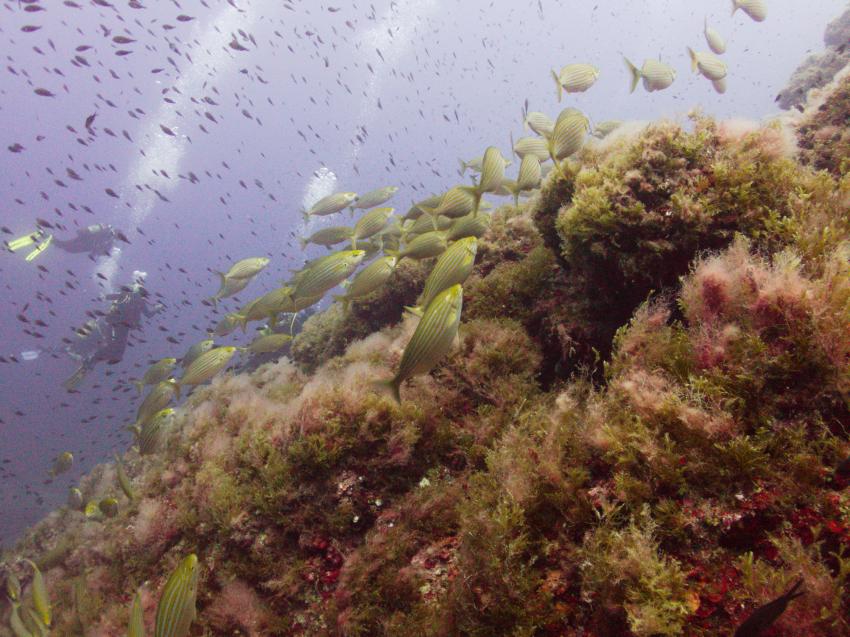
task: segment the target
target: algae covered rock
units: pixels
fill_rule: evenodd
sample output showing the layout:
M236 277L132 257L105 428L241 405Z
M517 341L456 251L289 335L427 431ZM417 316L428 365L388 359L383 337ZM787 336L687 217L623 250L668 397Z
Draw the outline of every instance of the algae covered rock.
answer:
M787 110L795 107L800 108L806 103L808 92L812 89L824 87L831 82L838 72L850 62L850 51L847 46L850 42L850 9L828 24L824 36L826 51L808 56L793 73L787 85L777 96L776 101L780 108Z

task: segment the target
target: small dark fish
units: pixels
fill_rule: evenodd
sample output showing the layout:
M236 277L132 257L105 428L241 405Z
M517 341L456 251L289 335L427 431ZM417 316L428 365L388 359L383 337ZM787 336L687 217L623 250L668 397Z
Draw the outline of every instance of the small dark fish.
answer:
M115 231L115 237L119 240L128 244L130 244L131 243L124 233L120 231Z
M30 25L26 25L21 27L21 31L27 33L34 32L42 28L40 27L42 26Z
M774 600L756 608L753 612L735 631L734 637L759 637L764 630L772 625L782 614L786 609L789 602L794 599L804 594L804 592L798 590L803 583L802 577L793 585L789 591Z
M248 49L240 44L237 40L235 36L234 36L233 40L229 43L230 48L231 48L238 51L248 51Z
M187 22L191 21L195 19L194 17L183 14L177 16L177 21L182 22Z
M89 115L86 119L84 124L85 128L86 128L90 130L92 126L97 115L96 113Z
M8 146L7 149L11 152L16 153L20 153L25 148L19 143L15 143L13 144Z
M36 88L34 91L37 95L45 97L53 97L56 95L50 91L46 89L42 88Z

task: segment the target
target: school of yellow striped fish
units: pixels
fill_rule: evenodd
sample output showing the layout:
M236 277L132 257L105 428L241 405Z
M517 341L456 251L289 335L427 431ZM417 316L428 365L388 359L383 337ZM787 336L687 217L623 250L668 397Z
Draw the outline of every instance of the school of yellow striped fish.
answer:
M332 296L348 313L351 303L362 300L392 282L394 272L403 259L434 262L416 306L404 308L419 319L392 379L375 379L375 389L384 387L399 404L403 382L415 376L427 374L449 353L458 334L463 306L463 285L474 267L479 240L491 223L484 195L511 197L517 206L521 196L533 196L550 170L562 173L563 163L581 150L590 136L603 139L620 125L618 121L601 122L592 128L588 117L574 107L565 107L554 119L542 112L523 112L523 126L536 135L511 140L511 152L519 161L516 178L506 177L506 169L514 163L495 146L486 147L482 155L460 163L460 177L471 174L471 183L455 185L444 192L413 203L404 215L396 218L394 207L383 207L399 190L392 185L365 193L339 192L322 198L302 213L306 227L314 219L364 211L354 224L322 227L300 241L303 250L310 244L330 248L348 242L348 247L307 262L283 284L227 314L208 339L191 345L183 356L156 360L135 384L139 392L151 386L138 408L135 422L130 426L139 455L158 453L171 428L175 411L170 405L186 390L205 383L224 370L237 353L271 353L282 349L293 335L274 331L281 317L290 317L290 329L298 313L320 303L330 291L344 284L345 293ZM179 564L164 586L156 612L155 637L186 637L196 616L196 598L200 567L193 553ZM29 602L23 602L21 584L11 572L6 575L6 594L12 605L10 627L16 637L47 635L51 624L51 608L44 579L35 562L26 561L32 570ZM703 31L709 52L688 48L692 70L704 76L721 95L726 89L727 64L719 57L726 51L726 41L705 19ZM209 300L214 306L246 288L270 263L266 257L249 257L232 264L226 272L218 272L220 288ZM632 93L641 82L648 93L666 89L676 80L675 68L657 59L647 58L640 68L624 57ZM600 76L600 68L580 61L551 72L557 87L557 99L589 90ZM86 503L79 488L70 488L67 506L94 520L117 516L120 504L114 496ZM267 324L247 347L216 346L213 336L224 337L256 320ZM767 18L766 0L733 0L733 14L739 10L758 23ZM136 592L129 612L128 635L135 637L145 634L140 595ZM131 480L116 455L117 483L128 500L135 498ZM51 476L70 470L74 456L66 451L55 458ZM172 375L178 367L183 371L179 377Z

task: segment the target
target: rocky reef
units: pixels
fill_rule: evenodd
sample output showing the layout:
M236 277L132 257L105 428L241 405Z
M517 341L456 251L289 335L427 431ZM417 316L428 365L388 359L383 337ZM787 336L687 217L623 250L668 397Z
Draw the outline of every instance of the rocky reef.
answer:
M389 377L416 322L400 310L415 299L427 270L422 264L406 265L388 285L343 315L338 305L311 317L291 345L291 354L248 373L222 375L194 393L179 410L163 452L142 457L132 449L123 458L133 498L120 494L114 464L101 465L79 485L87 502L114 495L120 504L112 517L65 509L52 513L2 556L3 569L29 586L31 558L45 574L56 635L126 635L130 603L138 589L148 630L166 577L186 554L197 553L201 565L194 635L498 635L629 636L728 634L757 608L802 579L804 591L770 629L772 637L847 635L850 628L850 473L838 468L850 453L850 182L844 169L849 147L818 131L850 117L850 80L841 80L793 131L781 123L716 122L697 113L689 123L664 122L619 132L587 148L526 203L498 208L480 246L475 271L466 284L463 327L454 351L432 373L405 383L401 406L373 388L372 380ZM6 607L2 608L0 635L11 635Z
M793 73L786 87L776 96L776 101L780 108L787 110L804 105L807 100L807 93L812 89L820 88L830 83L836 74L850 62L850 8L828 25L824 35L825 50L807 57Z

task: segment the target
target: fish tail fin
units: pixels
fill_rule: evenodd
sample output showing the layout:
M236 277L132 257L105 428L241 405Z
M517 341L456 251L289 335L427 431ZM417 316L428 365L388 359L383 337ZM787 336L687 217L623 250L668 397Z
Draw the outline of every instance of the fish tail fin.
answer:
M697 72L698 66L697 57L695 51L691 47L687 47L688 52L691 60L691 67L693 72Z
M563 88L561 84L560 80L557 74L554 70L551 70L551 75L556 83L557 91L557 97L559 104L562 100L563 94Z
M305 250L307 245L309 243L307 239L303 238L299 238L299 242L302 250Z
M462 176L464 175L468 167L468 163L461 159L458 159L459 165L460 166L459 170L459 174Z
M14 252L18 250L33 244L42 236L42 232L37 229L35 231L6 242L6 244L10 251Z
M391 378L393 379L373 381L373 387L378 391L389 391L391 395L397 404L401 405L400 388L401 381L398 376Z
M49 234L45 240L44 240L33 250L25 257L25 261L29 262L35 259L49 247L52 242L53 236Z
M631 74L631 78L630 93L634 93L639 82L641 78L641 72L631 61L624 57L624 61Z
M212 296L208 298L208 300L212 305L214 309L217 309L218 296Z
M133 383L137 390L137 394L140 396L144 387L144 382L140 380L138 381L133 381Z
M352 250L356 250L357 248L357 239L352 233L351 240L351 248Z
M310 213L306 211L305 210L302 214L303 220L305 224L309 222L310 218Z
M739 4L737 0L732 0L732 8L731 15L734 15L737 10L738 10L739 6Z

